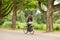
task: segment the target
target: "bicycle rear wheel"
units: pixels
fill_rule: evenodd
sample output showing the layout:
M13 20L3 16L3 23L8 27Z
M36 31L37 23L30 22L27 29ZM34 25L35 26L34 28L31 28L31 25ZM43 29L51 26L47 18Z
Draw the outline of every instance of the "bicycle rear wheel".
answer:
M33 36L34 32L34 28L31 26L30 30L30 34L32 34Z
M30 33L32 36L34 34L34 30L33 29Z

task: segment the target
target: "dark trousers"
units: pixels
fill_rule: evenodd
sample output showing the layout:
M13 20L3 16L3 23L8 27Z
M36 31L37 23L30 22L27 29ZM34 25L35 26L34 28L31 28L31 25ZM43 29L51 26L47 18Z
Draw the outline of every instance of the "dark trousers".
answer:
M32 24L27 24L27 31L32 31L33 29L31 25Z

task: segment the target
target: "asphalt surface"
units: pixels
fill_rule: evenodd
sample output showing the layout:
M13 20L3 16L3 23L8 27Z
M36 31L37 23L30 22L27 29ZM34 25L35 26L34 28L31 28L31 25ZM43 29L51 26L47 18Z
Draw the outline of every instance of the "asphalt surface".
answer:
M36 34L32 35L28 33L29 34L25 34L22 32L18 32L6 31L1 31L0 29L0 40L60 40L60 35L56 36L58 35L51 35L47 34L49 35L35 33Z

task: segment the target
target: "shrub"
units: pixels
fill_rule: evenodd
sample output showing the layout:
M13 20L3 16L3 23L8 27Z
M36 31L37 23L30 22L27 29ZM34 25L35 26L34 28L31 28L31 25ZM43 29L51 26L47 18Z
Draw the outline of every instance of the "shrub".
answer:
M59 30L59 26L57 26L55 30L59 31L57 30Z
M34 29L39 30L46 30L45 24L35 24L34 27Z
M20 26L20 22L16 22L16 28L18 29L22 28Z
M4 20L0 20L0 24L1 26L4 22Z
M21 23L19 24L20 28L21 29L22 29L27 25L25 23Z
M40 24L34 23L32 24L35 30L46 30L46 25L44 24ZM19 29L23 29L26 25L26 23L24 23L16 22L16 28ZM4 28L12 28L12 23L10 22L3 22L5 23L1 26ZM54 24L53 27L55 31L56 29L56 31L60 30L60 24Z
M26 24L24 23L16 22L16 28L19 29L23 29L25 25L26 27ZM3 22L5 23L1 26L4 28L12 28L12 22Z
M56 23L60 24L60 19L55 22Z
M59 31L60 29L60 24L55 24L53 25L54 27L53 26L54 30Z
M12 24L11 22L3 22L5 23L1 26L4 28L11 28L12 27L11 23Z

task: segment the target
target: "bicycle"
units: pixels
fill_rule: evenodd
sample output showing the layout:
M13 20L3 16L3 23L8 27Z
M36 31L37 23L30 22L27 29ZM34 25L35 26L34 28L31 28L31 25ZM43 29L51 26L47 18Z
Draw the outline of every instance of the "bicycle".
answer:
M34 34L34 29L31 23L29 26L30 27L26 26L23 28L23 31L26 35L29 31L31 33L29 34Z

